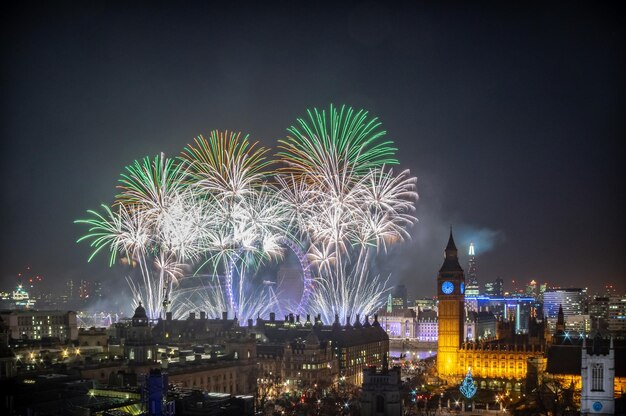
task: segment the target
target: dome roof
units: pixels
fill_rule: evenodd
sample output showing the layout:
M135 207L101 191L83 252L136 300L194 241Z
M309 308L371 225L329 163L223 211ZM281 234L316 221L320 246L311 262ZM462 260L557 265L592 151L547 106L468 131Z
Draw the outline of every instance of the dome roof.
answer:
M134 319L140 318L147 319L147 316L145 308L142 305L141 301L140 301L138 306L135 310L133 318Z

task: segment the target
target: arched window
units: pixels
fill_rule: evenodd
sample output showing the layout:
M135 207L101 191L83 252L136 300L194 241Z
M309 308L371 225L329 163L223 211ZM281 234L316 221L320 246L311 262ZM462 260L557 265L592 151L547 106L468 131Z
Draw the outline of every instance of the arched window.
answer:
M592 391L604 391L603 386L603 364L601 363L595 363L592 368Z

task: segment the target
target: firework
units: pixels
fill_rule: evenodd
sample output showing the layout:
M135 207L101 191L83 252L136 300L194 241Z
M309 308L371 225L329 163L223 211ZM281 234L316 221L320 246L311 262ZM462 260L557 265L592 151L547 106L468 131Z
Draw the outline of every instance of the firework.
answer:
M267 170L270 163L265 156L268 150L249 140L247 135L242 138L240 133L213 130L207 139L200 135L196 138L194 146L188 145L182 153L181 158L188 167L190 181L215 196L217 200L243 198L250 192L263 183L263 179L269 174Z
M112 209L102 204L104 213L88 211L92 218L76 221L90 226L89 233L77 241L91 240L91 246L94 250L89 259L107 246L110 253L110 265L114 264L117 255L121 254L125 256L129 265L140 271L140 277L127 277L134 299L134 307L141 301L145 306L148 314L152 319L161 316L163 305L173 285L182 274L183 261L198 258L203 242L200 224L205 220L200 209L193 203L193 194L185 189L184 183L185 173L182 165L161 155L152 159L146 158L127 167L120 180L120 192Z
M281 150L278 155L286 165L282 170L297 175L310 175L314 172L329 167L336 172L347 170L358 175L367 173L371 169L379 167L384 164L393 165L398 163L394 156L397 149L393 145L393 141L383 140L387 132L380 129L381 123L375 118L368 118L368 112L363 110L356 111L349 107L343 106L339 109L331 105L328 112L315 109L307 111L308 119L301 118L297 120L297 125L292 126L287 129L290 134L287 138L279 141Z
M373 260L373 253L386 252L387 245L407 238L406 228L416 221L412 213L417 196L414 179L407 170L396 175L385 165L396 164L395 150L390 141L382 140L385 133L376 119L368 119L366 112L343 107L339 110L331 106L329 112L314 110L308 112L309 120L298 119L299 127L289 127L290 136L281 141L281 150L278 154L284 166L282 170L285 174L279 182L286 188L284 199L292 211L290 217L302 234L302 238L310 242L308 254L317 274L316 287L312 297L312 306L323 315L325 321L330 323L336 313L342 320L351 316L372 313L383 303L387 280L370 274L370 264Z
M102 250L109 250L109 265L115 264L118 255L124 256L132 271L127 280L137 304L141 300L151 318L161 317L170 304L175 316L180 318L193 309L205 310L213 317L224 312L243 320L266 315L270 312L321 313L327 323L337 314L343 319L356 314L370 314L383 302L387 279L370 275L370 267L377 255L386 253L388 245L408 238L407 228L414 223L415 180L407 170L396 174L387 166L397 164L395 149L376 118L369 118L366 111L331 107L328 112L315 109L288 130L290 135L280 142L278 157L282 167L273 172L266 149L237 133L213 131L206 139L200 136L174 160L160 156L139 160L126 168L120 179L119 192L112 207L103 204L101 212L88 210L89 218L76 221L89 227L88 233L77 241L89 241L92 251L89 260ZM302 271L303 292L300 299L292 303L281 301L280 289L268 284L254 283L254 277L264 263L282 260L286 248L295 253Z

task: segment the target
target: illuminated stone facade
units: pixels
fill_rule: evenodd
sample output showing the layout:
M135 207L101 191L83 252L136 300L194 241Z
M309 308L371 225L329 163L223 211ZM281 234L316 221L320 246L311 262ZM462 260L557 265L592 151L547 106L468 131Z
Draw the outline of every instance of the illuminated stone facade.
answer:
M476 380L483 379L488 386L493 379L502 379L518 381L525 378L528 370L528 359L542 355L544 351L541 339L534 332L542 332L540 328L533 326L533 330L523 336L513 335L510 329L495 339L482 342L464 342L465 309L464 304L464 274L458 260L458 252L451 232L445 252L445 259L437 278L439 304L437 369L440 378L453 382L459 382L465 375L470 367ZM520 382L508 383L512 386L519 386ZM532 342L534 337L536 342Z
M378 312L378 318L382 328L386 331L390 338L406 338L413 339L417 338L417 314L413 309L405 308L394 308L391 312L387 312L385 308L381 308Z
M512 379L522 379L526 377L528 361L529 358L542 355L544 351L543 347L532 345L514 345L491 343L480 344L474 343L468 343L462 345L459 350L456 373L459 376L467 372L467 368L471 367L474 378L480 378L491 379L495 378Z
M458 351L464 337L464 287L465 283L464 274L458 260L458 252L451 232L445 252L445 259L437 278L437 287L439 304L438 309L439 314L438 321L438 343L437 366L439 376L443 378L453 377L457 376L458 360Z
M581 399L587 399L586 408L585 403L581 403L583 414L601 414L606 411L607 402L604 402L602 408L593 412L593 404L600 399L601 402L610 396L611 389L614 398L620 398L626 391L626 343L622 340L612 340L598 336L586 339L583 347L583 338L570 338L556 334L554 343L549 347L546 355L547 359L546 372L542 375L545 379L558 381L563 388L573 386L575 390L581 392ZM593 367L597 364L604 364L602 374L604 381L599 387L593 385ZM582 381L583 377L587 378L586 385ZM607 379L611 377L611 383Z
M582 348L581 379L581 414L604 414L609 415L615 413L614 385L615 369L615 362L613 342L611 337L610 346L608 353L603 353L600 348L594 348L589 352L584 342Z

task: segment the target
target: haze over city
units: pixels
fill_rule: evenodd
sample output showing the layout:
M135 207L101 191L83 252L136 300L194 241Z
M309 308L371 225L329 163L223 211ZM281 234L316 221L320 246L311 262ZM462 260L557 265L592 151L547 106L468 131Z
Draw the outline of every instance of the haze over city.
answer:
M624 136L624 54L622 14L606 6L596 9L579 5L534 4L516 11L498 2L481 8L457 3L390 6L371 2L300 8L294 5L223 5L218 8L198 3L179 9L155 4L65 3L57 4L20 5L4 15L2 26L3 124L0 157L3 180L0 282L8 291L17 274L28 266L45 277L43 286L51 288L69 278L121 283L128 271L121 267L109 268L104 256L88 264L89 247L74 243L84 230L72 222L88 210L113 201L120 172L134 160L161 152L174 157L195 137L215 129L239 130L273 149L296 119L305 115L307 108L346 104L378 117L399 150L400 167L418 178L416 212L419 222L410 229L411 239L394 247L378 265L380 274L391 274L390 284L405 283L412 297L435 295L434 279L452 225L464 268L469 242L476 244L480 278L544 282L599 290L608 281L624 287L624 197L619 142Z

